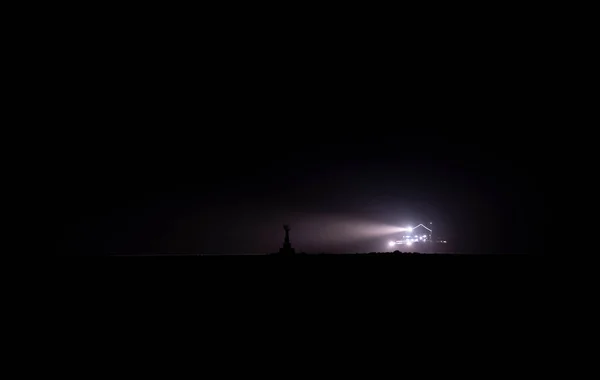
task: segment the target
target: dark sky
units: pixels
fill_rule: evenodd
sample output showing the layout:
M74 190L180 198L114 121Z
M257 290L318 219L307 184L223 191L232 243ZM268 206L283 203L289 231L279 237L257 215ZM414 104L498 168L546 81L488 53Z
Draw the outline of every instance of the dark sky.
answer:
M457 249L467 251L517 251L530 249L532 238L527 235L527 220L534 218L533 189L535 184L528 166L514 145L504 145L502 138L492 143L481 140L461 141L449 131L443 135L427 133L427 127L397 121L397 131L379 130L345 118L344 127L316 132L297 125L280 125L271 130L256 125L251 131L225 133L221 130L211 137L182 136L157 138L143 146L130 148L131 141L116 149L109 141L110 149L81 152L85 160L67 161L60 171L64 176L57 184L62 206L57 211L65 223L60 247L67 250L101 252L159 252L256 253L276 251L283 241L282 223L292 224L292 242L299 251L314 252L374 251L387 249L388 235L369 235L367 230L381 226L403 226L434 221L437 232L455 243ZM345 132L354 127L362 137L347 137ZM321 137L326 133L336 137L332 142Z
M526 128L536 121L531 115L535 106L527 96L531 84L521 76L525 66L514 69L509 58L486 53L470 55L456 49L394 57L376 49L366 58L337 46L334 52L323 48L310 54L252 52L237 50L239 54L205 55L167 45L169 59L156 55L157 49L125 44L118 53L83 55L69 67L71 81L53 83L62 90L47 93L61 105L49 107L45 115L56 123L52 156L40 164L45 170L43 197L51 207L45 222L55 233L58 251L67 253L158 252L231 253L274 253L282 244L284 223L292 224L291 239L297 251L362 252L386 250L389 237L371 233L380 226L415 224L433 221L437 232L453 241L456 250L467 252L528 252L538 244L528 222L538 215L543 198L536 185L542 159L536 155L536 145Z

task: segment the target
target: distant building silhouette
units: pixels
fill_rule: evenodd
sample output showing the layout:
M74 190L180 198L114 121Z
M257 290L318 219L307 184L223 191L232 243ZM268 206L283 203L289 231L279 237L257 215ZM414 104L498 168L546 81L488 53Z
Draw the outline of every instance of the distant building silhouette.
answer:
M280 254L295 254L295 250L291 247L291 245L289 237L289 233L290 229L289 225L284 225L283 227L285 231L285 237L283 246L279 251Z

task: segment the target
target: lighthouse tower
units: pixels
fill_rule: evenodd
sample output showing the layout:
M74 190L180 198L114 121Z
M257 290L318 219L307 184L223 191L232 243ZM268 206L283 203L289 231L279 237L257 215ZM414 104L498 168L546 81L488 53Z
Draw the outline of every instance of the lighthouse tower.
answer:
M290 228L289 225L284 225L283 227L285 231L285 239L283 245L283 246L279 251L280 254L293 254L296 252L295 251L291 246L289 235Z

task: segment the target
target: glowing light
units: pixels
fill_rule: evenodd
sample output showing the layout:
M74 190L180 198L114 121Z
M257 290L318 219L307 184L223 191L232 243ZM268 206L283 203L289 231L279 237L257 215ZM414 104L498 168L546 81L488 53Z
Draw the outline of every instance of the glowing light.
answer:
M407 227L406 230L410 232L414 231L413 230L413 228L411 227Z
M413 245L412 244L411 240L410 242L409 240L406 244L409 246Z
M394 246L396 243L394 241L390 241L389 244L389 246Z

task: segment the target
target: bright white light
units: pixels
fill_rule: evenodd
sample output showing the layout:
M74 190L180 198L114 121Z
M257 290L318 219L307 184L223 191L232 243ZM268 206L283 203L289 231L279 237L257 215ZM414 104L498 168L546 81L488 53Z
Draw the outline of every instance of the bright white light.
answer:
M412 245L412 243L413 242L409 241L406 243L408 246Z
M390 241L389 244L389 246L394 246L396 243L394 241Z
M413 228L411 227L407 227L406 230L410 232L414 231L413 230Z

